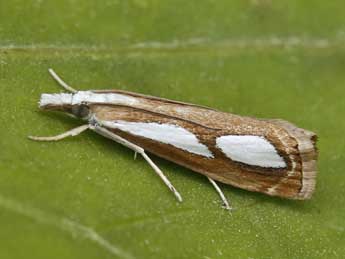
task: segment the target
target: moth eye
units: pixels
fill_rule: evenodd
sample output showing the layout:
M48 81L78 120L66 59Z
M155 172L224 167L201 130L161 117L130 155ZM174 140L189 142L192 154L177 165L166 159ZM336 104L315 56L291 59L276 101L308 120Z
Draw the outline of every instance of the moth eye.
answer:
M80 118L84 118L88 116L89 114L89 109L87 105L82 104L80 105L76 105L72 107L72 114L77 117Z

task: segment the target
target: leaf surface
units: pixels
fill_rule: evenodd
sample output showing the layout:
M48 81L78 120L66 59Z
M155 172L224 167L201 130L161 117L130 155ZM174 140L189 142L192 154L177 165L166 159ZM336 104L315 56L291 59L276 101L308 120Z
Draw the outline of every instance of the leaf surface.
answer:
M344 129L345 91L344 1L274 1L266 0L244 1L181 1L136 0L128 1L29 1L16 0L0 2L0 132L0 258L24 258L231 258L342 258L345 253L345 205ZM219 198L205 177L153 156L154 160L166 174L183 196L184 202L179 204L142 158L133 161L133 152L91 132L56 143L38 143L27 140L26 135L55 135L82 124L61 114L40 112L36 106L41 93L57 93L62 91L46 72L51 67L71 85L79 90L96 89L121 89L204 105L242 115L266 118L283 118L318 133L320 156L318 166L317 189L312 200L303 202L284 200L221 185L224 192L236 209L231 216L222 209Z

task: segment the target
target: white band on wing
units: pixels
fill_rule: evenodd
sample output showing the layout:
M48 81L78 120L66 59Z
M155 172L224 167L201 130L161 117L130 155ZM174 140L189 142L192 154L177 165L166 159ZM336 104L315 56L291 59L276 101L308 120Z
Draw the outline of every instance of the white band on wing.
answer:
M284 160L277 152L274 146L268 141L263 137L259 136L245 135L229 135L218 137L216 140L217 147L221 149L226 156L235 161L241 162L249 165L256 166L264 167L281 168L286 168L286 164Z

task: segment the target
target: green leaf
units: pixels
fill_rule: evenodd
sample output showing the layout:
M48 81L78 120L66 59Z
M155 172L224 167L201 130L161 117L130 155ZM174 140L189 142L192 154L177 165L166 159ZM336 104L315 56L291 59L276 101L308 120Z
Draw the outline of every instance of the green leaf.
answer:
M170 0L92 1L30 1L15 0L0 2L0 166L0 258L145 258L342 258L345 253L345 206L345 147L344 130L345 90L344 5L342 0L326 1L215 0L195 1ZM260 117L285 119L318 133L320 154L317 187L314 197L309 201L290 201L240 190L230 186L220 185L236 209L231 216L222 208L219 198L205 177L156 157L152 157L182 194L184 201L180 205L142 158L133 161L133 152L90 131L57 143L41 143L29 141L27 135L56 135L82 123L58 113L45 113L38 110L37 103L40 94L62 91L46 72L51 66L70 84L77 89L121 89L199 104L238 114Z

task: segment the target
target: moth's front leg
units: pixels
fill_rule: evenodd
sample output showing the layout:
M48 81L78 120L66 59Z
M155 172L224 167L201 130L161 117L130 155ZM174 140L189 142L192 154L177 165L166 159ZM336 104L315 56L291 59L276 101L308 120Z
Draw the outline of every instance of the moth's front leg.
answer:
M90 124L86 124L73 129L58 135L54 136L43 137L33 136L28 136L29 139L37 141L58 141L71 136L76 136L90 128Z

